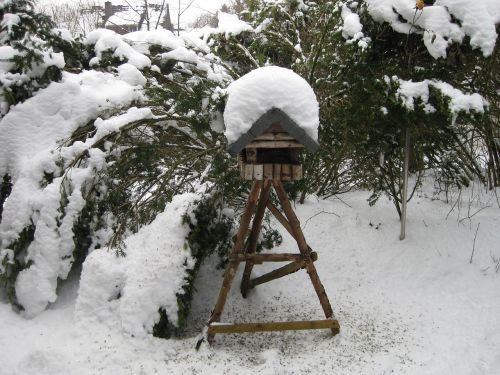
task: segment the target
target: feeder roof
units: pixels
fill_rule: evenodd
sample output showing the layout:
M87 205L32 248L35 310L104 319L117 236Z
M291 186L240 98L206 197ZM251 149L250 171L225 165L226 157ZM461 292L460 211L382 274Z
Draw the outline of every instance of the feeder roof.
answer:
M246 133L242 135L234 142L228 145L228 152L234 156L257 137L263 133L274 124L278 124L290 135L303 145L304 145L307 150L314 153L319 149L319 144L307 134L303 128L301 127L279 108L272 108L258 119Z
M304 79L289 69L273 66L269 66L253 70L232 83L227 89L228 97L224 113L225 135L228 141L228 151L233 154L238 152L254 138L262 133L274 123L278 123L292 136L310 151L315 152L319 147L318 143L319 107L314 91Z

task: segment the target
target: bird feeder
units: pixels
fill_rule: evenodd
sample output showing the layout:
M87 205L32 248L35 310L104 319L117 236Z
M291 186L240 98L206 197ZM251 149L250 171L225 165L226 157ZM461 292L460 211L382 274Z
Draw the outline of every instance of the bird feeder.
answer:
M314 263L319 257L307 243L296 215L288 198L282 181L299 180L303 178L303 167L300 161L300 152L305 151L314 153L320 148L317 140L318 106L312 89L303 79L288 69L272 67L258 69L246 75L229 87L229 97L224 115L229 153L238 158L241 178L253 182L229 258L219 295L208 324L207 339L212 342L216 333L230 333L314 329L330 329L333 334L339 333L339 324L333 317L333 312L327 295L317 273ZM240 263L245 263L240 289L244 298L256 286L288 275L302 269L306 269L325 315L325 320L253 323L220 323L221 317L228 293ZM267 208L297 243L300 253L256 253L257 245L262 222ZM252 268L265 262L288 262L288 264L256 278L251 278ZM276 206L270 198L273 189L280 207Z
M258 119L247 133L243 135L229 147L228 151L233 155L238 154L241 176L244 180L255 180L274 179L284 181L301 180L303 176L303 167L300 161L300 154L304 148L311 152L316 152L319 148L318 143L305 133L303 129L283 111L278 108L272 108Z

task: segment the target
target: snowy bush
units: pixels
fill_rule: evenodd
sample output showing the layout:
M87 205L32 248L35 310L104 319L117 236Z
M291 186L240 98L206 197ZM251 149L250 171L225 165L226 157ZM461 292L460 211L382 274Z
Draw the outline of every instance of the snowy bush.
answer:
M103 249L96 250L89 255L84 263L75 314L78 321L84 325L93 320L108 324L118 324L126 332L136 337L140 337L153 332L154 325L160 321L160 311L165 311L170 326L177 327L181 323L177 312L188 308L182 305L187 279L202 259L202 257L194 258L187 239L189 232L189 227L183 223L185 212L192 213L194 203L201 196L191 193L177 195L151 223L125 239L122 247L123 257L111 250Z
M12 191L4 203L0 231L2 241L0 276L14 298L14 287L16 300L25 310L28 316L35 315L56 299L55 292L58 278L65 279L73 263L74 239L74 228L88 198L105 188L97 175L106 168L105 152L94 147L105 135L130 121L136 121L152 115L149 109L130 108L123 116L106 120L96 120L96 134L84 140L65 145L62 141L71 137L74 131L101 115L109 115L109 110L116 111L142 99L141 91L111 74L89 71L77 75L64 72L62 82L52 84L32 98L13 107L0 123L1 139L0 174L11 176ZM83 154L86 158L73 165L73 161Z
M78 66L80 57L79 47L67 30L57 29L54 22L46 16L33 11L32 0L19 0L17 1L8 1L0 3L0 118L8 112L10 106L28 98L37 90L47 86L50 82L60 80L63 69L69 62L69 66Z
M0 175L5 176L1 191L0 246L0 281L14 304L28 317L35 316L57 299L56 291L59 280L64 280L74 265L85 262L79 311L89 311L101 298L117 296L110 285L120 285L120 310L114 310L127 332L136 335L152 332L167 337L181 327L189 311L192 295L192 284L201 261L211 253L225 254L230 245L233 219L224 208L229 204L238 208L247 187L238 182L238 169L226 152L220 121L224 102L224 87L233 80L225 65L196 33L179 38L168 31L137 32L122 36L108 30L96 30L86 37L80 65L96 69L60 73L60 82L53 82L22 103L11 106L0 124ZM140 242L159 226L172 228L162 238L142 246ZM281 239L268 227L260 246L270 247ZM91 278L100 267L109 267L109 274ZM209 186L203 199L198 196L201 186ZM153 263L158 267L154 273L146 268ZM161 250L156 245L160 240L166 244ZM97 291L92 283L103 284ZM150 301L150 305L141 307L141 302ZM222 32L214 29L210 35Z
M500 15L499 3L487 0L472 3L465 1L427 1L418 6L414 0L367 0L359 1L324 2L298 1L249 2L241 15L254 29L234 36L220 35L214 39L213 48L221 57L238 62L232 66L240 75L262 65L272 64L290 68L305 78L315 91L320 105L320 122L319 137L322 146L319 153L305 158L306 179L294 186L303 201L307 192L327 196L361 186L373 189L372 204L384 191L392 198L398 211L401 200L401 172L405 131L409 128L411 139L411 171L418 175L427 168L433 168L455 185L461 186L476 178L485 181L484 168L478 161L485 156L476 154L483 146L464 148L464 144L478 144L469 139L479 132L489 151L491 181L496 180L498 150L495 144L498 132L494 112L498 113L495 65L498 61L498 49L494 49ZM429 101L418 94L411 109L396 82L409 82L426 86L428 82L441 82L430 86ZM394 84L386 84L386 77L395 77ZM458 98L466 101L457 106Z

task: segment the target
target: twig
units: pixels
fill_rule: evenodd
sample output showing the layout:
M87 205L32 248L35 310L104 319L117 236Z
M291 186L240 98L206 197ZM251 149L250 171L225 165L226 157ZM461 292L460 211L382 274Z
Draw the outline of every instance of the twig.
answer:
M467 219L471 220L474 216L483 210L488 208L491 206L485 206L478 209L478 210L471 215L472 214L468 213L468 216L463 218L459 220L459 223L463 223L461 222Z
M461 198L461 191L460 191L456 201L455 202L450 210L446 216L445 220L447 220L449 216L453 211L455 207L458 203Z
M352 206L350 205L341 198L340 198L338 194L334 194L334 197L340 201L340 202L344 204L350 208L352 208Z
M326 214L335 215L335 216L340 218L341 217L337 214L333 212L328 212L323 210L315 214L306 220L303 227L302 226L302 230L305 229L305 228L310 220L317 216L321 214Z
M472 253L471 252L470 263L471 265L473 257L475 251L475 247L476 239L480 223L480 221L477 226L476 232L474 237Z

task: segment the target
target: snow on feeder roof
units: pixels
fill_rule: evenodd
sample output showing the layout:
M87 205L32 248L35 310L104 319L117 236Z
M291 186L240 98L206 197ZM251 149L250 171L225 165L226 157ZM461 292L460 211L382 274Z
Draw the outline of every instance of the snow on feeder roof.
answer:
M263 133L274 124L278 123L287 132L306 147L310 152L316 152L319 148L318 140L319 106L312 88L304 79L289 69L273 66L269 66L255 69L234 82L227 89L228 97L224 113L225 135L228 141L228 152L234 156L256 137Z

